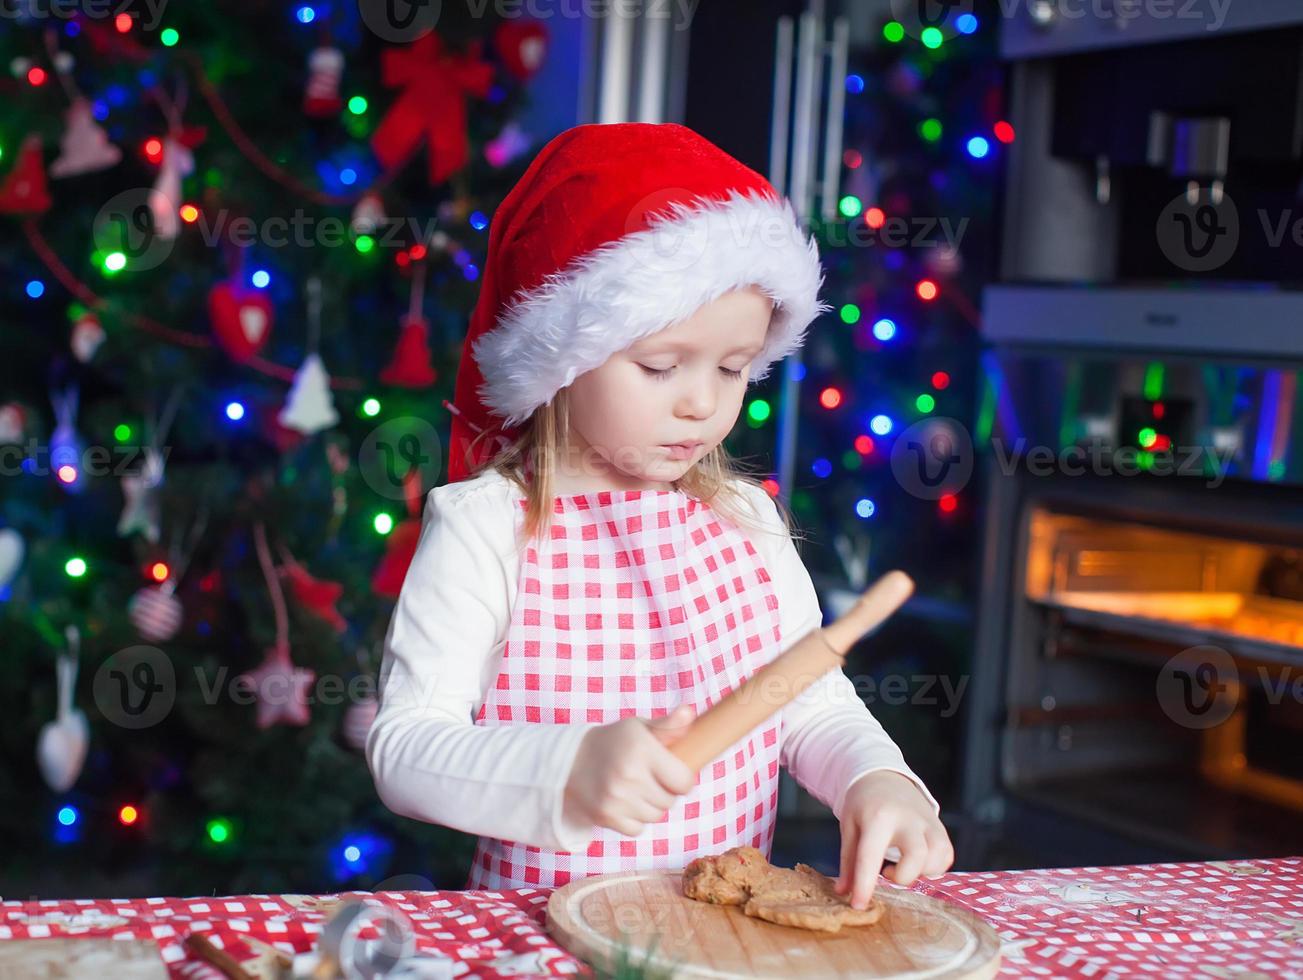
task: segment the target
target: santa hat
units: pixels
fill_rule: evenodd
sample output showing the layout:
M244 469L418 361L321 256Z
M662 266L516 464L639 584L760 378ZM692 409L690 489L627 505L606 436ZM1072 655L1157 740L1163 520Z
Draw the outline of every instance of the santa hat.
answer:
M545 145L494 214L479 297L465 341L455 387L449 477L460 481L516 437L521 424L565 386L644 337L685 320L704 305L733 290L754 284L776 304L764 347L752 364L750 381L762 381L773 363L800 347L809 323L828 308L817 300L823 279L816 243L804 235L791 206L766 179L690 129L677 124L621 123L580 125L562 133ZM485 433L472 452L469 444Z

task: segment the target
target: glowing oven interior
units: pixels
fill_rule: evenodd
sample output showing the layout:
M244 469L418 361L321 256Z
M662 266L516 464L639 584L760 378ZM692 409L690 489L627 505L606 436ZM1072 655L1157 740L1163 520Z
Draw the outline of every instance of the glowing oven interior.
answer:
M1028 599L1052 606L1166 624L1207 634L1209 642L1245 640L1303 650L1303 554L1296 548L1057 513L1038 508L1032 512L1025 588Z
M1303 807L1303 593L1303 548L1279 535L1275 541L1234 537L1218 529L1204 532L1063 511L1041 502L1028 508L1022 581L1023 601L1011 637L1002 764L1004 784L1015 796L1201 855L1298 851ZM1223 699L1209 718L1184 716L1169 703L1175 658L1213 647L1226 667L1202 695Z

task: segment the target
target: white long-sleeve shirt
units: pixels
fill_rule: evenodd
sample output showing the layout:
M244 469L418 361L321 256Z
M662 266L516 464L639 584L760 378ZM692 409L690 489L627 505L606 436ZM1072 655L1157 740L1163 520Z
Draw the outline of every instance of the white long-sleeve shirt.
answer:
M564 791L580 741L593 724L476 726L472 721L499 670L518 578L517 528L523 517L520 488L491 468L475 478L434 488L427 495L418 545L389 624L379 680L380 707L365 744L367 760L382 801L395 813L470 833L568 852L586 847L595 828L569 820L563 811ZM855 780L873 771L891 770L909 777L939 814L939 805L841 671L831 671L783 708L780 761L798 782L841 818L845 794ZM783 650L823 623L816 591L772 499L761 490L743 485L748 504L770 533L750 535L769 572L778 601Z

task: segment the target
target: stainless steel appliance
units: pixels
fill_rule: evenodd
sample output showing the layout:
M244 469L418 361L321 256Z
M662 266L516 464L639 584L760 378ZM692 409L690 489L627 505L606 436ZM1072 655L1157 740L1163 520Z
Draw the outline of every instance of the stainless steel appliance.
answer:
M1010 119L1016 132L1008 174L1000 280L984 294L984 392L975 435L985 506L978 622L964 746L963 809L974 817L970 855L985 841L1016 840L1026 863L1067 865L1300 853L1303 849L1303 449L1298 389L1303 360L1303 22L1303 7L1265 2L1233 5L1220 26L1180 19L1055 18L1036 3L1021 4L1004 25L1003 54L1011 61Z

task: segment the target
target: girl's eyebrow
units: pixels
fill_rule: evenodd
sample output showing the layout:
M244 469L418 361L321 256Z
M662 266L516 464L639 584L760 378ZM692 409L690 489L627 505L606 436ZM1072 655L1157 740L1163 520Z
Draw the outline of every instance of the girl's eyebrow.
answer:
M691 350L697 347L690 342L661 340L648 342L645 346L641 344L635 346L636 352L645 354L658 353L664 350ZM751 344L742 344L727 352L727 354L740 353L753 351L758 353L761 347Z

